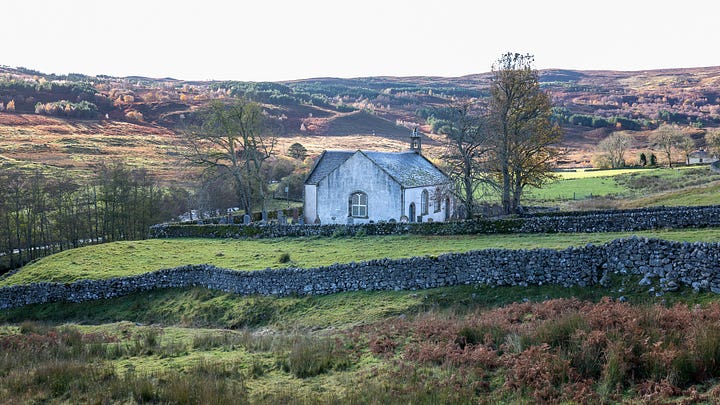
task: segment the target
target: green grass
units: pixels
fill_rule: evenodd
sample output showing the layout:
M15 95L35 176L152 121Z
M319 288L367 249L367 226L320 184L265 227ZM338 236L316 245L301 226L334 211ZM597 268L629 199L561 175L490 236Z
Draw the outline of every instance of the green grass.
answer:
M559 171L556 173L562 180L583 179L601 177L610 177L623 174L634 173L640 173L656 169L648 169L631 168L627 169L616 169L596 170L578 169L571 171Z
M145 324L173 325L198 328L226 328L235 329L269 327L273 329L287 331L318 329L340 329L367 323L378 322L389 317L410 315L424 311L442 308L489 308L525 300L539 302L549 298L575 298L597 300L604 296L619 295L617 287L622 287L625 295L638 302L653 301L654 296L645 294L645 290L634 287L638 280L629 278L618 281L615 288L596 287L592 288L549 286L507 287L473 286L459 286L413 291L348 292L322 296L282 297L242 296L199 288L185 289L169 289L133 294L124 297L80 303L55 303L34 305L1 311L0 322L18 323L29 320L55 323L72 322L88 324L98 324L130 321ZM695 297L705 297L701 293Z
M22 342L0 360L0 387L12 402L74 402L235 403L392 403L470 403L456 398L483 398L490 403L532 403L537 390L509 392L504 382L507 366L494 366L469 358L473 350L460 357L455 345L460 341L454 330L474 332L479 343L492 331L500 338L495 345L512 343L513 336L522 349L545 342L558 350L585 340L574 340L574 328L588 328L582 321L587 314L556 318L544 310L531 310L530 303L570 297L597 302L603 298L624 296L641 309L650 303L694 305L718 302L717 294L692 292L688 287L659 298L638 284L638 278L613 276L611 287L569 288L554 286L504 287L460 286L417 291L355 292L313 297L245 297L198 288L161 290L94 302L45 304L0 311L0 337L5 343ZM496 311L488 320L508 318L499 325L471 321L494 308L529 301ZM608 312L607 322L636 322L621 313ZM528 357L528 367L546 363L550 358L541 351L541 357ZM372 345L385 339L394 345L382 355ZM508 360L522 354L506 353ZM33 345L47 345L36 352ZM507 327L525 331L511 333ZM707 339L709 348L716 341ZM699 237L694 231L689 239Z
M525 202L532 204L544 204L586 199L592 197L616 197L623 207L638 207L658 205L708 205L717 204L720 199L716 189L697 187L720 181L720 175L711 171L709 166L684 166L677 168L623 169L564 172L558 172L559 179L538 189L529 188L524 197Z
M461 235L453 236L417 236L413 235L352 238L294 238L251 240L175 239L153 239L149 240L117 242L74 249L43 258L22 268L16 273L0 282L0 286L45 282L71 282L84 279L100 279L142 274L147 272L189 264L209 264L237 270L252 270L293 266L305 268L383 258L399 258L494 248L524 249L541 248L560 249L571 246L580 246L590 243L598 244L635 234L650 237L658 237L671 240L706 241L720 241L720 229L701 229L697 230L651 231L630 233L558 234ZM285 254L289 254L290 260L286 261Z
M656 206L698 206L715 205L720 204L720 182L716 181L703 186L699 186L686 188L679 190L673 190L631 200L622 204L622 208L636 208Z
M599 197L611 195L620 195L628 193L630 190L626 187L619 185L612 176L599 176L595 177L591 177L571 178L559 180L548 184L538 189L529 189L525 200L538 201L558 201L578 199L583 199L591 197Z

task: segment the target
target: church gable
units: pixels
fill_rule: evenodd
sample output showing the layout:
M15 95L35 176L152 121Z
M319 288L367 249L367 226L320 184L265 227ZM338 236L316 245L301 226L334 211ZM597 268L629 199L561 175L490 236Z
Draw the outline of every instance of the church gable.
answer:
M353 217L359 220L387 220L395 216L400 210L400 201L401 187L396 181L360 151L358 151L348 158L318 182L314 189L317 197L317 215L322 223L335 222L345 222L347 217Z

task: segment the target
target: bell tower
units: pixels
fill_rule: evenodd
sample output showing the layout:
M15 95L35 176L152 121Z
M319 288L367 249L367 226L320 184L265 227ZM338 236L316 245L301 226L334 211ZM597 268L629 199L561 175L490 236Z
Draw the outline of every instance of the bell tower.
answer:
M415 127L411 135L410 140L410 150L416 153L420 154L421 152L421 137L417 130L417 127Z

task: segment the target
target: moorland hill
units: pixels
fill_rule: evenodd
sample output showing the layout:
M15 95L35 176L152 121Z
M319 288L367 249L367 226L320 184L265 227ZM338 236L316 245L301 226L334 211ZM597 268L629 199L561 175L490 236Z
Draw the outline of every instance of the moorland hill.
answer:
M42 163L64 168L83 170L92 167L99 160L131 158L169 179L177 166L177 129L196 111L215 99L228 99L241 96L261 103L268 114L278 119L278 149L283 153L293 142L301 142L313 154L329 148L400 150L404 148L408 131L417 126L428 135L427 154L436 154L442 138L433 122L433 112L459 99L481 98L487 95L491 73L454 77L406 77L318 78L282 82L186 81L169 78L124 77L47 74L23 68L0 67L0 135L0 155L5 162L13 164ZM636 131L637 149L647 148L647 132L662 122L675 123L692 128L711 127L720 124L720 66L628 72L610 71L584 71L553 69L539 71L540 84L553 97L555 118L565 129L564 146L569 152L565 165L587 165L596 143L615 130ZM693 136L702 148L702 133L698 130Z

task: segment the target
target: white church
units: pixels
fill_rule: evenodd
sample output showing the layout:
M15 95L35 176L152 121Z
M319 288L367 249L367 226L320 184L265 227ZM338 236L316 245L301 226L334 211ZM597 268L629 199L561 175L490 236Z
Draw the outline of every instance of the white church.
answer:
M315 164L304 184L304 221L309 224L340 224L378 222L423 222L446 221L450 219L454 205L451 180L438 168L421 154L421 137L415 129L411 137L410 151L391 152L332 150L324 151Z

